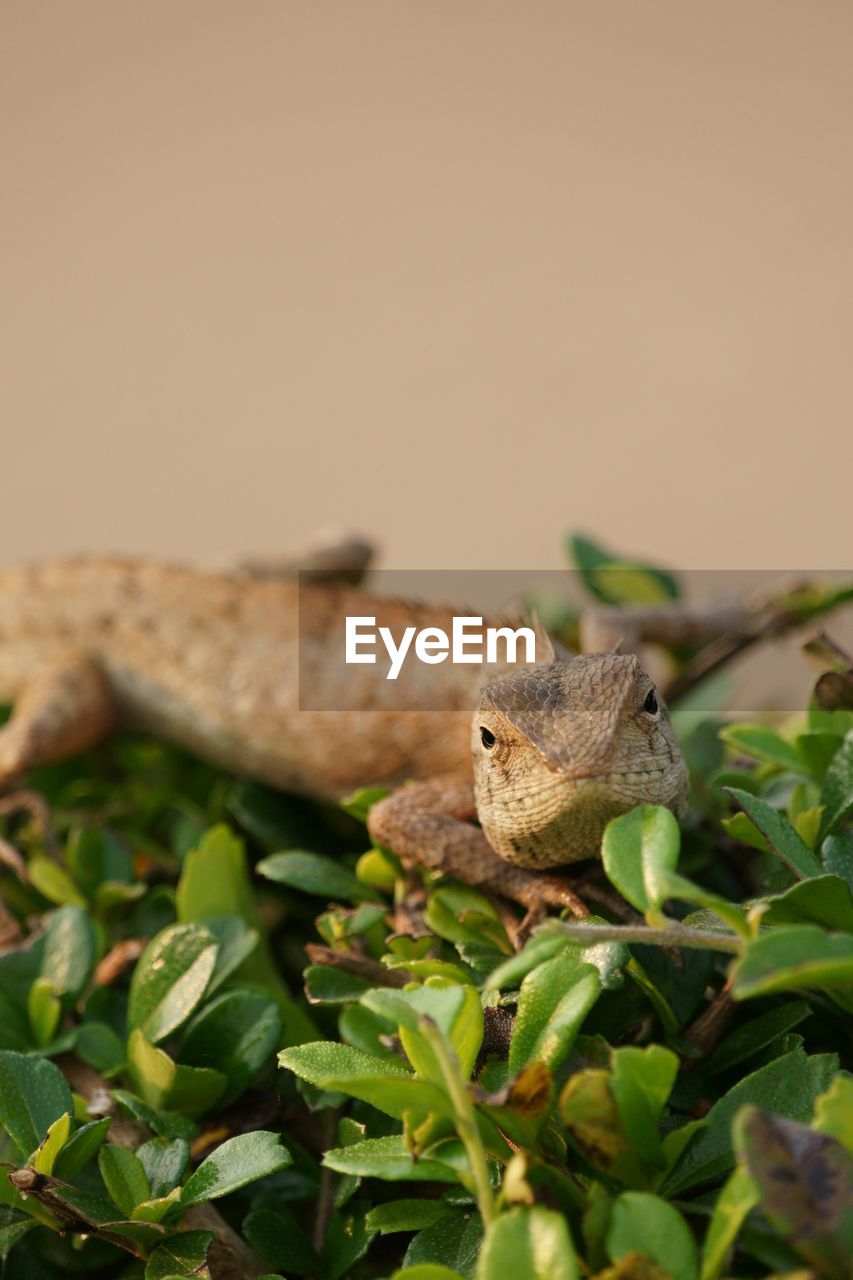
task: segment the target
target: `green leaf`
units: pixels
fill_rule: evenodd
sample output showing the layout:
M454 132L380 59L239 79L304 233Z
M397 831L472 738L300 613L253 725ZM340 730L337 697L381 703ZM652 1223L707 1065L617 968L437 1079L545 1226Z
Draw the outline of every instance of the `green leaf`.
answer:
M346 812L360 821L365 822L369 811L372 806L390 793L387 787L363 787L351 793L340 801L340 806Z
M512 948L500 917L493 903L478 890L459 884L445 884L433 889L429 895L424 921L435 934L459 947L486 947L509 954Z
M243 1234L258 1254L270 1265L280 1266L287 1274L309 1277L323 1274L323 1266L296 1213L285 1207L261 1207L252 1210L243 1221Z
M839 1072L829 1089L818 1098L815 1107L813 1126L817 1131L840 1141L850 1155L853 1156L853 1077Z
M633 1146L644 1161L653 1166L663 1167L665 1163L659 1133L659 1121L678 1072L678 1058L674 1053L660 1045L650 1045L644 1048L624 1047L613 1051L611 1089L617 1104L624 1131Z
M104 1142L111 1124L111 1118L107 1116L99 1120L86 1123L77 1130L59 1152L51 1172L61 1181L70 1181L96 1154Z
M399 860L386 849L372 848L360 856L356 865L356 875L360 882L373 889L388 893L392 892L401 872Z
M483 1038L483 1011L479 996L475 988L450 981L441 977L432 977L424 984L408 986L404 991L394 991L384 988L370 990L362 999L362 1004L376 1013L397 1022L402 1045L419 1078L443 1085L444 1077L432 1049L419 1030L421 1017L429 1016L445 1035L458 1060L463 1079L468 1079L473 1069Z
M364 1255L374 1236L365 1228L365 1215L360 1205L352 1205L333 1215L326 1232L323 1253L325 1273L329 1280L340 1280L345 1275L351 1275L356 1262Z
M770 728L756 724L744 723L737 723L720 730L720 738L739 752L801 774L804 770L803 760L795 747Z
M821 793L820 802L824 809L820 835L825 836L835 829L853 809L853 729L847 734L841 747L835 756L826 773Z
M128 1011L128 1026L140 1029L153 1045L164 1039L184 1023L203 998L217 959L217 945L209 932L199 925L173 925L159 933L146 948L135 968L131 982Z
M69 1138L71 1130L71 1117L70 1113L65 1113L50 1126L44 1139L30 1161L31 1166L38 1172L49 1175L53 1173L56 1160Z
M843 739L847 732L853 730L853 710L847 709L826 710L811 702L807 712L807 721L810 729L823 734L831 734Z
M246 963L258 947L260 935L257 929L250 928L241 917L226 915L206 918L204 926L218 945L216 963L205 994L209 998Z
M212 1107L224 1093L228 1082L226 1077L216 1070L179 1065L163 1050L151 1044L139 1029L134 1029L128 1040L128 1066L134 1087L148 1105L156 1109L164 1108L181 1112L191 1116L199 1115Z
M521 950L500 963L488 976L484 984L485 989L498 990L516 986L541 963L563 953L569 954L574 960L585 959L579 949L568 942L562 930L539 925L534 930Z
M736 933L746 937L751 936L752 930L743 909L674 872L663 872L660 877L661 888L665 890L667 897L682 900L712 912Z
M563 1215L545 1208L515 1208L497 1218L487 1231L477 1270L477 1280L505 1280L510 1277L526 1280L579 1280L579 1270L576 1257Z
M443 1201L420 1199L399 1199L380 1204L369 1211L366 1219L368 1227L382 1235L400 1232L414 1232L430 1226L451 1211Z
M52 1063L44 1059L30 1057L11 1051L0 1051L0 1123L25 1158L35 1151L53 1123L66 1113L73 1114L73 1103L70 1090L60 1070Z
M166 1196L142 1201L135 1206L133 1213L133 1220L154 1224L162 1224L169 1215L175 1216L175 1212L180 1204L181 1194L181 1187L176 1187Z
M849 887L853 888L853 831L841 831L828 836L823 842L821 851L824 865L827 872L835 875L845 880Z
M773 1060L741 1080L711 1108L704 1123L684 1149L663 1183L661 1193L671 1198L698 1184L714 1181L728 1173L733 1163L731 1124L733 1116L741 1106L751 1103L792 1119L806 1121L810 1118L815 1101L827 1088L837 1068L837 1058L830 1054L807 1056L801 1048Z
M404 1259L408 1265L429 1264L450 1265L465 1276L473 1276L483 1239L483 1226L481 1216L468 1209L460 1208L447 1211L436 1221L421 1230L410 1243Z
M821 925L829 929L853 933L853 896L846 880L834 875L821 875L795 884L783 893L765 899L766 905L760 917L762 925L808 922Z
M755 1106L741 1111L735 1122L735 1140L737 1148L759 1192L759 1207L782 1237L821 1274L841 1278L849 1275L849 1265L853 1252L853 1160L838 1141L779 1116L765 1114Z
M632 905L644 913L658 909L667 895L666 874L675 870L680 850L680 833L677 821L671 811L659 805L641 805L608 823L605 829L602 847L602 855L605 871L611 882Z
M37 1223L33 1218L14 1221L7 1221L5 1225L0 1226L0 1261L5 1261L12 1249Z
M745 1219L758 1200L758 1191L747 1170L739 1165L721 1188L706 1235L703 1250L700 1280L718 1280L726 1266L727 1260Z
M259 874L272 881L330 901L345 900L358 901L372 896L372 892L361 882L351 870L340 862L325 856L300 850L275 853L258 862L256 869Z
M791 1000L777 1006L766 1013L752 1018L723 1039L709 1060L706 1070L709 1076L720 1073L755 1055L801 1023L811 1012L809 1005L803 1000Z
M843 740L839 735L827 733L802 733L796 737L796 748L811 776L819 782L823 780L830 765Z
M637 603L651 604L679 598L680 593L677 581L671 574L657 567L618 559L598 545L579 534L572 534L568 541L568 549L572 560L579 571L586 587L595 598L610 604Z
M144 1280L172 1280L177 1276L192 1276L201 1274L205 1264L208 1250L214 1238L211 1232L202 1230L179 1232L171 1236L168 1242L157 1247L153 1252L147 1262L144 1274Z
M27 1004L28 1017L33 1037L37 1046L43 1048L51 1042L56 1032L61 1016L61 1005L59 999L54 995L52 983L49 978L41 977L35 981L30 989Z
M82 1060L102 1073L112 1073L119 1069L125 1061L125 1046L111 1027L104 1023L94 1022L86 1022L79 1026L74 1044L74 1050Z
M121 1113L149 1128L159 1136L171 1138L178 1137L190 1140L196 1136L197 1128L193 1121L178 1113L154 1108L134 1094L121 1089L113 1089L112 1094L113 1099Z
M562 921L550 919L535 927L530 937L521 950L502 962L486 978L483 988L498 990L516 986L537 966L559 954L593 966L598 969L603 989L620 987L623 980L622 969L631 957L628 949L622 943L606 942L589 945L578 944L567 940ZM593 916L586 918L585 923L609 923L600 917Z
M134 1209L137 1204L148 1199L151 1193L148 1178L141 1162L134 1151L107 1142L98 1152L98 1166L106 1188L111 1198L121 1211L125 1218L132 1218Z
M154 1199L165 1197L177 1186L187 1169L190 1155L189 1144L183 1139L178 1138L172 1139L157 1137L142 1144L136 1150L136 1154L148 1179L150 1187L149 1196Z
M360 1177L375 1177L390 1181L432 1181L454 1183L459 1181L457 1172L449 1165L431 1156L423 1156L415 1159L405 1146L402 1136L396 1135L387 1137L370 1139L327 1151L323 1158L323 1165L342 1174Z
M291 1155L281 1144L279 1135L262 1130L239 1135L224 1142L198 1166L185 1184L182 1197L182 1205L186 1206L214 1199L229 1194L243 1186L279 1171L292 1163Z
M180 1054L182 1060L191 1066L215 1068L228 1078L228 1087L221 1101L222 1105L239 1096L266 1064L271 1063L280 1041L282 1024L278 1005L263 992L237 989L225 993L207 1004L196 1016L185 1031Z
M440 1264L432 1263L421 1263L410 1267L408 1266L399 1269L393 1273L391 1280L467 1280L458 1272Z
M443 1091L431 1083L419 1080L403 1067L342 1044L320 1041L290 1048L279 1054L279 1064L320 1089L343 1093L369 1103L389 1115L400 1119L407 1110L449 1112L449 1102Z
M244 843L224 824L218 824L206 832L197 849L193 850L185 857L176 896L176 904L179 921L183 923L199 923L210 918L237 914L251 927L257 929L259 922L247 868Z
M730 817L721 819L723 827L733 840L748 847L756 849L762 852L772 852L770 845L744 812L738 812Z
M765 801L742 790L732 787L723 787L724 791L731 795L746 813L752 822L765 838L771 850L799 880L822 874L823 870L818 860L794 829L778 811Z
M690 1229L678 1210L659 1197L645 1192L629 1191L619 1196L613 1204L606 1240L607 1250L612 1261L616 1262L633 1252L659 1263L673 1280L696 1280L698 1269L696 1246Z
M50 858L38 853L29 860L28 867L29 880L35 889L50 901L58 905L71 904L84 908L88 905L85 898L65 869Z
M621 1183L631 1183L642 1180L644 1171L640 1165L638 1154L628 1141L612 1089L612 1072L599 1068L588 1068L571 1073L560 1095L560 1114L568 1132L579 1149L589 1161Z
M239 971L240 980L264 987L278 1002L285 1028L284 1037L286 1043L299 1043L316 1037L317 1031L303 1009L290 998L273 957L266 932L261 926L248 869L244 843L223 823L206 832L198 847L185 857L176 897L179 921L202 923L219 937L216 918L237 914L258 936L257 944L242 962ZM221 977L220 958L211 980L213 990ZM269 795L277 802L280 798L270 791Z
M796 810L794 806L790 805L789 816L797 832L809 848L814 850L817 844L823 810L819 805Z
M732 969L733 993L737 1000L799 988L843 992L853 986L853 936L846 934L830 934L814 925L793 925L772 930L751 941Z
M526 1066L535 1061L542 1061L553 1073L563 1062L587 1014L600 995L601 987L598 971L591 965L579 963L570 957L559 955L538 966L524 979L519 993L518 1008L509 1051L509 1070L515 1076Z
M357 1000L372 988L367 980L336 967L325 965L309 965L304 971L305 994L310 1004L324 1004L347 1003Z
M131 884L133 877L133 863L131 855L116 835L107 828L90 826L76 829L69 838L67 850L67 861L77 883L91 896L106 882Z
M83 990L91 975L96 959L96 942L94 930L88 912L78 905L66 905L47 915L42 956L41 975L50 981L54 993L59 996L77 997Z

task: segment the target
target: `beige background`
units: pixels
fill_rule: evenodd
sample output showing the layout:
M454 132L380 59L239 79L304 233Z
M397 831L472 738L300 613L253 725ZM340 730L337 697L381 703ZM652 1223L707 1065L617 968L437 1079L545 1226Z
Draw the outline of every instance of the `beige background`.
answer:
M4 0L2 11L2 483L0 559L100 547L220 560L245 549L276 551L330 520L377 534L393 566L537 567L559 564L562 531L579 526L627 550L687 566L849 567L853 314L853 7L845 0L746 0L722 5L622 0L553 3L489 0L137 0Z

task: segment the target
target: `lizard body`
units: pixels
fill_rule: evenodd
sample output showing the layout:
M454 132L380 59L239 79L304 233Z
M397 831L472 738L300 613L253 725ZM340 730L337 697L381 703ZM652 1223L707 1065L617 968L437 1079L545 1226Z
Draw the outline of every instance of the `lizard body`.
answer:
M166 738L231 771L248 774L277 787L334 801L363 782L387 783L469 769L468 725L483 673L472 666L447 667L439 684L430 684L430 710L399 710L399 693L392 682L364 679L363 706L355 708L350 686L346 709L331 711L300 710L298 605L299 591L311 593L311 633L303 653L303 700L310 705L338 706L335 683L344 677L337 657L344 616L381 610L389 624L449 627L453 610L427 605L376 600L351 588L212 573L171 565L116 559L82 559L0 570L0 701L51 702L52 721L34 738L32 718L26 732L0 731L0 782L43 760L67 754L54 730L64 711L76 723L69 750L89 745L116 721ZM103 676L102 698L88 698L88 727L71 703L95 681L92 666ZM355 683L366 669L348 667L345 679Z
M334 707L343 669L335 654L346 616L381 611L391 624L451 629L452 610L414 603L381 601L346 587L213 573L125 559L69 561L0 571L0 700L15 700L14 718L0 732L0 786L32 766L62 757L94 743L118 722L164 737L231 771L250 775L277 787L335 801L358 784L434 779L397 792L372 808L369 824L373 837L402 854L521 900L543 894L577 909L571 890L522 870L544 868L596 855L606 820L644 801L665 803L679 813L686 801L686 772L664 708L654 698L653 686L633 655L594 654L554 663L552 650L536 669L491 671L485 690L483 667L447 665L430 685L429 710L401 710L394 684L368 680L348 711L300 710L298 607L309 591L311 625L301 649L303 702ZM465 822L477 809L482 831Z

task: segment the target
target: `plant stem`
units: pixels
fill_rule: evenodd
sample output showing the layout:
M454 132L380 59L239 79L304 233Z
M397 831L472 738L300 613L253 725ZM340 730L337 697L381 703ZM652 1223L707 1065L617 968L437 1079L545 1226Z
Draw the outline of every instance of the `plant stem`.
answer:
M714 950L735 955L740 954L742 944L733 934L707 930L689 929L674 922L663 928L651 928L639 925L595 925L562 923L562 929L570 940L586 944L610 941L685 948Z
M471 1168L475 1192L484 1227L488 1228L495 1218L495 1205L485 1153L478 1128L475 1109L460 1072L456 1056L439 1026L428 1016L420 1020L419 1029L433 1050L454 1109L457 1133L465 1148Z

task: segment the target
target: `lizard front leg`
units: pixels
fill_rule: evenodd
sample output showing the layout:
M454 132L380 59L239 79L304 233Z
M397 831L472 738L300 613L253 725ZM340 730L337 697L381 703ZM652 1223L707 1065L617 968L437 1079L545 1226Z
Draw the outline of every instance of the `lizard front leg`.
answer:
M93 745L115 728L118 719L116 707L106 677L96 663L83 653L72 651L36 672L17 699L11 719L0 731L0 787L5 787L30 769L66 758Z
M368 814L368 830L373 840L389 849L405 861L413 861L474 887L488 890L502 897L518 902L532 912L546 905L567 909L580 919L591 915L589 909L563 878L553 875L530 872L504 861L495 854L483 833L469 821L476 813L472 783L456 777L446 777L402 787L374 805Z

